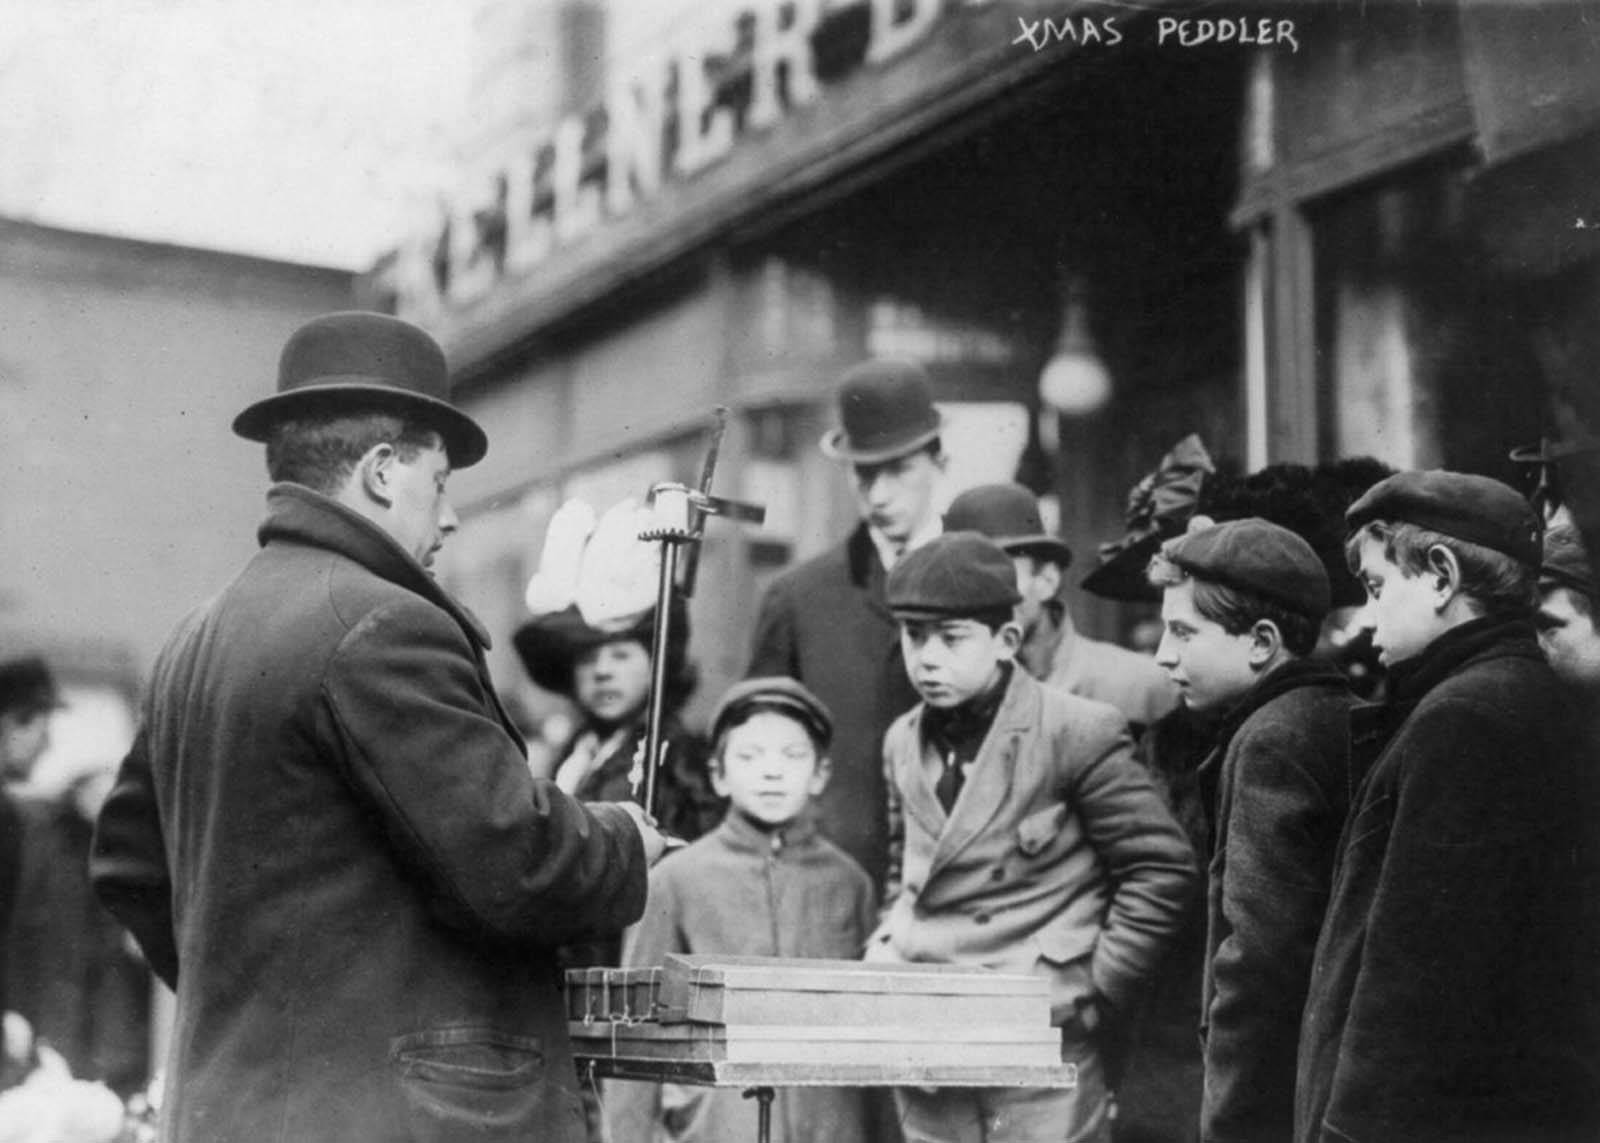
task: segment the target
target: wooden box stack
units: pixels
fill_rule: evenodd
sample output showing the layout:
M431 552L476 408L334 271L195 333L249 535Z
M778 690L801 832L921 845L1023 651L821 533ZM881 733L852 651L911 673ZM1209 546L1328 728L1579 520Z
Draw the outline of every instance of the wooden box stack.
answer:
M1048 990L1040 978L956 966L756 957L669 955L660 968L573 970L567 974L568 1012L575 1054L597 1074L615 1077L748 1086L929 1084L951 1086L1066 1086L1074 1081L1072 1066L1061 1063L1059 1031L1050 1025Z

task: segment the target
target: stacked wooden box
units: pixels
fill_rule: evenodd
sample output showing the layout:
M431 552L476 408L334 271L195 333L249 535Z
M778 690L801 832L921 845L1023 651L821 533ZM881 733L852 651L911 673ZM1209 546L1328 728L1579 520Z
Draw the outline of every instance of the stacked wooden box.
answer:
M749 1086L834 1085L1065 1086L1074 1082L1073 1067L1061 1063L1059 1031L1050 1025L1047 986L1039 978L956 966L756 957L669 955L660 968L573 970L567 974L569 1024L577 1057L597 1074L616 1077Z

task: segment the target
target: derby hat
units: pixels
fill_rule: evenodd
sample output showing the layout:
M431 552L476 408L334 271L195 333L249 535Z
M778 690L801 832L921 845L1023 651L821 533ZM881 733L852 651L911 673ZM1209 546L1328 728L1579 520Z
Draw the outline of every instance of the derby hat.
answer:
M428 333L409 323L381 313L351 311L325 315L307 322L290 337L279 359L278 392L247 407L233 422L233 432L246 439L265 443L274 427L289 418L332 415L366 409L392 411L435 429L443 437L453 468L465 468L481 460L488 448L484 429L449 401L449 372L442 349Z
M880 464L911 453L939 438L945 420L934 405L927 373L914 362L896 359L873 359L851 368L841 379L838 396L840 426L824 434L819 446L827 457L857 465Z
M990 484L976 487L963 492L952 501L942 518L944 532L975 531L987 536L1006 552L1013 555L1031 555L1054 562L1064 569L1072 562L1072 551L1060 538L1045 532L1036 496L1020 484Z

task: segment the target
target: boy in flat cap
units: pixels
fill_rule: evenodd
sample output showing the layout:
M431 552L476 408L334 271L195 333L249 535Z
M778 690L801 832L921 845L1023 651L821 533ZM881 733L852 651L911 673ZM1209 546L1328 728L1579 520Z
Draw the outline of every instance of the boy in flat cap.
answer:
M1600 631L1596 625L1596 613L1600 606L1600 590L1591 563L1575 526L1565 518L1551 524L1545 533L1539 579L1540 606L1537 618L1541 642L1552 667L1590 717L1600 717Z
M1135 760L1125 721L1113 707L1044 687L1014 664L1020 635L1012 614L1019 599L1012 560L990 540L972 531L937 538L899 562L890 577L887 597L901 627L901 650L922 702L892 725L883 746L890 801L891 865L887 909L867 951L870 959L979 965L1041 975L1050 983L1053 1021L1062 1029L1064 1058L1079 1066L1076 1089L905 1089L897 1092L907 1140L920 1141L1109 1140L1111 1114L1100 1044L1109 1024L1135 1000L1180 922L1195 877L1189 844Z
M778 576L761 600L748 676L788 675L803 682L827 704L835 719L832 779L818 801L817 816L822 830L856 859L881 886L887 861L883 826L885 798L879 752L888 725L917 701L899 654L895 624L883 597L886 576L897 560L941 531L935 495L946 463L939 437L944 424L924 370L916 362L876 358L854 366L842 377L837 394L839 425L821 437L821 453L849 470L860 523L844 541Z
M1017 618L1023 634L1018 659L1035 678L1076 695L1108 703L1122 712L1135 736L1176 706L1179 696L1162 670L1147 656L1104 641L1089 638L1078 631L1062 596L1072 552L1063 541L1045 531L1035 495L1019 484L991 484L967 490L953 500L944 514L945 531L973 530L990 537L1014 560L1021 597Z
M1596 1036L1597 984L1595 822L1594 773L1568 700L1540 651L1532 621L1541 553L1538 516L1520 494L1488 477L1431 471L1400 473L1377 484L1349 509L1348 557L1370 595L1365 619L1389 672L1389 697L1373 728L1358 727L1353 748L1379 751L1354 801L1341 841L1327 915L1316 951L1299 1052L1296 1135L1301 1141L1563 1141L1600 1138L1600 1043Z
M530 773L522 741L495 694L482 627L429 573L434 555L458 525L445 488L452 470L482 459L484 431L451 403L444 351L423 329L375 312L317 317L289 338L280 360L278 393L248 407L233 424L240 436L264 443L271 486L258 551L233 581L179 624L155 663L138 734L98 819L91 873L103 903L132 931L152 968L178 994L161 1119L165 1143L375 1143L530 1138L580 1143L584 1128L553 947L620 929L641 915L649 866L665 842L637 805L579 803Z
M626 934L624 965L658 966L668 952L857 959L875 916L876 895L866 874L853 859L818 833L811 805L830 777L828 753L834 723L828 710L807 687L788 677L760 677L734 684L723 696L711 718L713 784L731 804L721 825L653 870L645 917ZM757 1107L736 1089L718 1090L626 1082L606 1087L615 1140L708 1143L755 1138ZM790 1088L779 1090L774 1107L772 1138L778 1143L858 1143L866 1138L870 1116L862 1089Z
M1326 902L1336 848L1355 782L1349 763L1348 726L1353 697L1338 668L1309 658L1330 605L1330 580L1316 552L1299 535L1257 517L1204 527L1167 543L1151 563L1148 580L1162 591L1163 636L1155 659L1170 673L1187 706L1216 727L1214 747L1199 768L1199 781L1210 826L1206 941L1201 990L1203 1077L1200 1140L1278 1143L1292 1137L1296 1048L1312 958Z

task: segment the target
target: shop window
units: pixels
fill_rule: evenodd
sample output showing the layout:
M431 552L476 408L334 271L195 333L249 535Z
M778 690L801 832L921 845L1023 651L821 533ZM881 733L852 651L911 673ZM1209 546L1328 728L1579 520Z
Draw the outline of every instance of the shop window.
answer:
M1534 382L1538 368L1518 300L1519 287L1496 272L1484 254L1467 210L1468 169L1461 160L1419 166L1307 210L1312 229L1318 389L1322 398L1320 451L1330 457L1369 455L1400 468L1446 467L1503 474L1511 447L1538 437L1542 409Z

